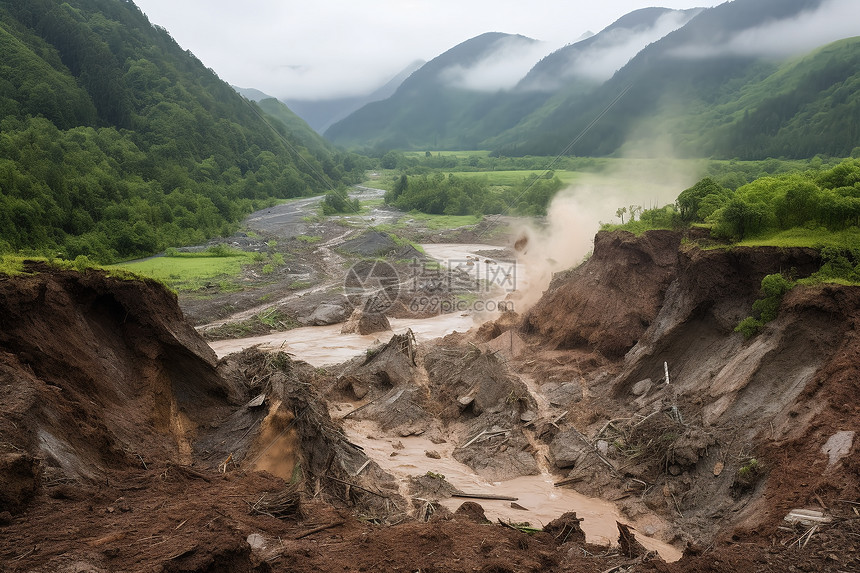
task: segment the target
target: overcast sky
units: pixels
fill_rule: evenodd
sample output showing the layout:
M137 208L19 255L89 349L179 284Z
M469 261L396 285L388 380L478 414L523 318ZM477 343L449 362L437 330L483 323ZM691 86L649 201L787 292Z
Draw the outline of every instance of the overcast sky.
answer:
M520 34L548 43L544 55L565 44L574 42L588 31L596 33L625 14L640 8L656 5L678 9L721 4L721 0L670 0L650 2L643 0L249 0L134 0L152 23L164 27L183 48L189 50L227 82L240 87L255 88L282 99L297 98L320 99L366 93L377 88L417 58L428 61L460 43L485 32Z

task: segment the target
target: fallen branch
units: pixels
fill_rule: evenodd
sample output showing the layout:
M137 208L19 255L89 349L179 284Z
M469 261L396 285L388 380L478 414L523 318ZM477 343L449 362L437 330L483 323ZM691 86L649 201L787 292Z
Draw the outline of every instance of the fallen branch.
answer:
M566 416L569 412L569 410L566 410L557 416L550 422L553 426L558 427L557 425L560 420Z
M343 525L346 522L342 521L339 521L317 527L306 532L298 535L294 537L295 541L316 533L332 528Z
M576 427L571 426L571 430L586 444L591 448L593 452L610 470L613 474L620 477L619 473L613 464L603 456L594 444L586 437L575 428Z
M465 448L469 446L475 442L480 438L485 436L487 437L491 437L505 434L511 430L488 431L484 430L464 444L461 448Z
M600 437L608 428L616 422L630 420L630 418L618 418L616 419L612 419L606 422L604 426L597 432L596 437Z
M478 499L493 500L512 501L516 501L520 498L507 496L492 494L468 493L459 491L452 494L452 497Z
M351 487L380 497L384 499L389 499L389 496L367 489L356 484L339 479L329 475L325 475L321 477L323 477L334 481Z
M26 557L35 552L38 546L34 544L33 548L19 556L14 559L15 561L20 560Z
M375 398L352 410L340 418L344 420L356 413L376 402L379 398Z
M370 464L371 460L369 457L363 464L353 475L353 477L357 476Z

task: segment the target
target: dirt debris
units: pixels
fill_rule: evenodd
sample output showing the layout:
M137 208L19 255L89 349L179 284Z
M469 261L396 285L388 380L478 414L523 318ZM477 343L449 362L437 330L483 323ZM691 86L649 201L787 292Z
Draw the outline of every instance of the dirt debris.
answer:
M577 269L557 275L544 299L524 317L521 332L530 350L510 364L534 379L551 402L569 411L557 428L545 425L540 437L550 441L554 463L570 472L560 483L620 500L627 514L634 517L656 512L674 521L679 539L704 549L709 558L683 560L680 565L654 566L655 570L734 570L753 558L757 570L775 570L795 562L808 570L839 570L852 560L835 556L793 554L780 530L782 517L793 507L829 507L858 499L858 480L848 453L831 465L827 440L858 425L860 408L847 394L856 390L858 288L833 285L797 287L786 295L778 317L757 337L748 341L733 330L738 321L749 314L763 275L783 271L802 278L819 268L818 253L809 249L740 248L706 251L680 244L680 233L650 232L638 237L623 233L598 233L593 257ZM581 382L582 394L553 395L561 388L574 388ZM664 364L669 368L671 384L664 379Z
M594 256L580 268L556 277L546 301L522 319L509 321L527 349L518 355L502 356L479 345L483 339L455 335L420 348L407 339L394 339L367 355L324 373L286 355L250 350L221 362L185 322L174 297L153 283L122 282L91 270L83 275L32 264L38 275L0 279L0 479L7 509L0 508L0 571L394 570L395 568L448 571L850 571L860 569L856 547L860 524L857 440L844 438L858 426L860 406L856 405L860 288L831 285L797 287L786 295L778 316L755 340L731 332L738 319L748 314L762 275L788 268L802 277L816 268L816 254L805 250L736 249L702 252L669 233L598 235ZM449 494L435 476L423 476L407 501L396 482L350 442L329 415L326 398L367 405L351 415L385 423L390 433L420 433L452 440L458 452L485 449L470 464L500 457L508 467L522 453L535 463L546 450L556 465L564 458L578 490L617 500L630 518L643 518L646 531L687 545L679 563L477 522L434 501ZM783 520L796 507L825 513L831 521L806 525ZM647 531L647 516L655 513L672 524L666 531ZM671 372L671 384L662 380L665 363Z

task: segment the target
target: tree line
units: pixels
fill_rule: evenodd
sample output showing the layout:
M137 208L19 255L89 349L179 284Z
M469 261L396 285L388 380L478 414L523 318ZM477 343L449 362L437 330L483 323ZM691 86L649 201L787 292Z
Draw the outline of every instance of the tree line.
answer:
M848 159L832 168L821 171L807 171L760 178L733 191L718 184L710 178L705 178L679 195L677 204L681 220L687 223L711 223L713 235L734 240L740 240L770 232L784 230L796 227L821 228L834 231L860 226L860 159Z
M653 228L680 228L696 224L709 226L712 237L734 242L755 238L798 227L826 233L857 229L860 225L860 158L849 158L829 167L786 172L762 176L733 188L720 183L720 179L732 182L744 177L742 173L724 173L722 178L708 176L681 192L673 204L651 209L636 206L618 208L615 215L622 219L627 214L628 220L622 227L632 231L642 231ZM637 212L640 220L634 220Z
M404 211L414 210L429 214L452 215L514 214L532 216L544 215L551 199L563 186L562 180L550 172L542 176L529 176L512 186L500 188L490 185L487 177L437 174L409 176L403 173L390 191L386 191L384 199L386 203Z

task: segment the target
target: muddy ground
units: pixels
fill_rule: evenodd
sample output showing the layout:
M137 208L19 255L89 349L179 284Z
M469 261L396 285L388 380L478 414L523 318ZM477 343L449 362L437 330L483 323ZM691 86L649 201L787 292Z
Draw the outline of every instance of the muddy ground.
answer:
M179 303L184 313L208 340L247 337L307 325L322 325L344 322L355 308L355 300L344 296L344 283L353 264L366 259L377 259L385 262L401 277L404 292L410 279L421 273L428 259L412 245L426 243L482 243L506 247L512 217L488 218L476 224L458 228L432 229L426 221L413 219L406 214L383 205L370 208L363 213L320 217L319 198L297 200L252 214L246 221L242 231L230 238L213 240L211 244L225 243L241 250L283 255L285 263L269 274L262 271L263 263L247 266L241 276L218 284L213 282L198 291L180 293ZM427 315L409 308L409 299L404 297L385 311L386 315L399 318ZM378 199L384 194L380 189L359 188L350 195L364 201Z
M859 288L834 285L797 287L784 298L778 318L749 341L732 328L749 313L763 275L790 268L796 276L809 275L820 263L814 251L799 249L700 250L676 232L650 232L638 238L624 232L597 234L593 256L577 269L558 275L539 303L522 315L507 315L472 332L421 345L405 334L337 367L314 368L290 356L250 349L219 361L182 311L204 318L156 283L119 281L94 270L81 274L34 264L23 277L0 277L0 570L19 571L739 571L855 571L860 569L860 473L855 436L860 413L857 403ZM648 531L684 551L683 559L670 564L640 546L622 523L613 547L586 544L575 515L567 515L537 531L517 524L486 523L477 499L452 512L441 501L452 494L437 475L424 475L406 489L349 439L341 419L347 416L377 424L390 436L422 436L451 443L454 457L488 479L504 479L550 467L558 485L618 502L626 523L660 521ZM330 230L309 252L347 239Z

